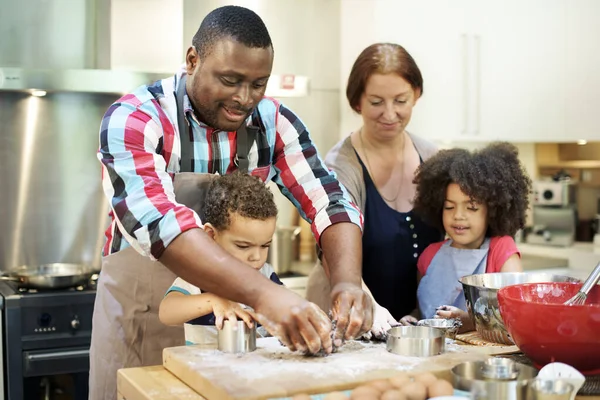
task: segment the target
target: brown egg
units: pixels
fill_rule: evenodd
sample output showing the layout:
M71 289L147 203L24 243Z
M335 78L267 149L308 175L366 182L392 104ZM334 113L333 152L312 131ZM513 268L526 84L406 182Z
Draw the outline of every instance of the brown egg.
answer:
M348 400L348 396L345 394L341 392L332 392L330 393L329 393L322 399L327 400Z
M381 399L382 400L407 400L407 399L406 395L399 390L397 389L391 389L393 390L389 390L382 394Z
M410 383L410 378L408 374L404 373L400 373L396 375L390 378L389 377L389 382L396 388L401 389L405 386Z
M299 394L292 397L292 400L311 400L311 396L307 394Z
M427 388L432 384L436 382L437 381L437 377L433 374L429 372L424 372L426 373L421 373L414 376L414 381L423 383L423 385Z
M369 383L368 385L377 389L382 393L388 390L390 390L394 388L394 387L390 382L389 380L381 379L382 380L377 380Z
M402 388L402 392L407 396L407 400L426 400L427 394L427 390L423 383L419 382L412 382Z
M440 379L438 380L428 387L428 393L429 397L433 397L448 396L453 395L454 389L452 385L448 381Z
M375 399L379 399L382 393L377 389L373 387L366 385L362 385L352 390L351 394L350 399L354 400Z

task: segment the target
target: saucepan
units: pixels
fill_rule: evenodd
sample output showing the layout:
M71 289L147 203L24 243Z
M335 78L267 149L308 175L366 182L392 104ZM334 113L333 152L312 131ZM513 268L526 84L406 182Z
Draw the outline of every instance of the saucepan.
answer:
M56 263L31 266L21 266L6 272L0 278L0 280L15 281L21 287L35 289L61 289L79 286L84 284L89 281L94 272L93 268L87 265L81 264Z

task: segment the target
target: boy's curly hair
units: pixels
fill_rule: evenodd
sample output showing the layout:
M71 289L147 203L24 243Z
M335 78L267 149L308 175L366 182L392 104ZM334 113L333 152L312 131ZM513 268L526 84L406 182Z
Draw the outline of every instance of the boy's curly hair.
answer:
M276 217L278 212L273 195L269 188L257 177L236 171L236 172L218 177L211 182L206 195L203 213L203 222L212 224L218 230L226 230L230 226L232 212L247 218L261 220L265 220L272 217Z
M486 233L487 237L508 235L514 236L518 229L524 227L531 189L531 180L519 160L517 147L507 142L495 142L482 149L472 152L462 149L442 150L422 164L417 170L414 181L416 185L416 195L414 201L414 211L432 226L443 229L442 215L447 186L455 182L466 195L488 207L488 228Z

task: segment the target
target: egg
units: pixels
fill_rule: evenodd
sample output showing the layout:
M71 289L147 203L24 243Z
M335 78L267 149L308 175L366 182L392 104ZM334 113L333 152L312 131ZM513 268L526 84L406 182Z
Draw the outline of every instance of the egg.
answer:
M353 390L352 390L351 394L350 399L354 400L371 399L379 399L381 395L381 391L373 387L366 385L362 385Z
M377 380L369 383L368 385L377 389L382 393L386 391L394 388L395 387L391 384L389 380L385 380L381 379L383 380Z
M379 399L384 400L407 400L407 399L406 395L399 390L397 389L391 389L393 390L389 390L382 394L381 398Z
M328 394L324 396L323 400L348 400L348 396L345 394L341 392L331 392L333 393L328 393Z
M429 372L425 372L414 376L414 381L423 383L423 385L427 388L438 380L436 376L433 374Z
M292 397L292 400L311 400L311 396L307 394L299 394Z
M390 378L389 377L389 381L395 388L399 389L403 389L403 387L410 383L410 377L405 373L401 373L399 374L394 376Z
M428 391L429 397L434 397L449 396L454 394L454 389L452 385L448 381L440 379L438 380L428 387Z
M427 390L423 383L419 382L412 382L402 388L402 392L406 395L407 400L426 400Z

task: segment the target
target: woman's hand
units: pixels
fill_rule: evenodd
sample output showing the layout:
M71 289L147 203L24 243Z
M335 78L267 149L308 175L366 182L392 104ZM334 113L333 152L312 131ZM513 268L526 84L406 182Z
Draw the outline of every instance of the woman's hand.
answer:
M387 309L383 307L378 304L375 304L373 324L369 332L362 336L368 339L374 338L378 340L385 340L386 336L388 330L395 326L401 325L390 313Z
M444 305L436 308L436 317L447 319L458 319L462 322L462 326L459 332L466 332L474 330L474 325L470 318L469 313L459 308L452 306Z
M399 320L400 324L406 326L413 326L417 324L418 320L414 316L410 315L406 315Z
M224 320L228 320L232 322L237 322L238 319L243 320L250 329L253 325L253 320L250 314L245 310L242 307L239 303L233 302L217 296L213 296L210 300L215 318L215 325L220 330L223 328Z

